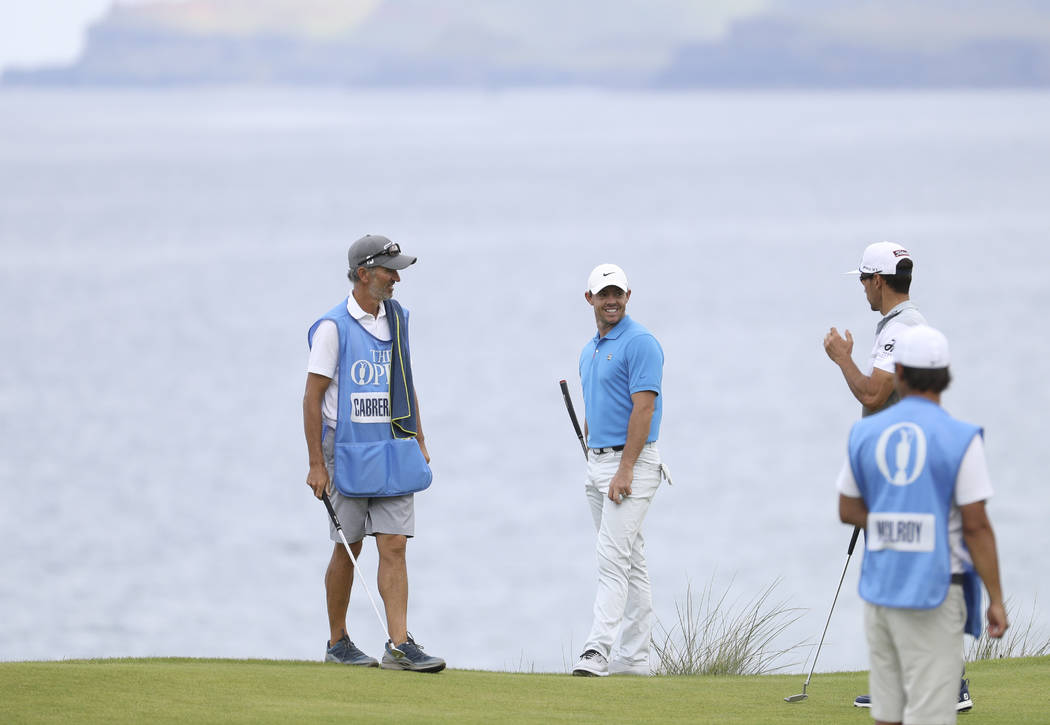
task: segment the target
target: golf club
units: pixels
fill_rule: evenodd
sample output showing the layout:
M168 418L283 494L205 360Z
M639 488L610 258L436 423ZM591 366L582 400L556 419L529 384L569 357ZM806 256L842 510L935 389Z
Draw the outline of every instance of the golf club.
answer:
M563 379L560 381L560 385L567 411L584 454L586 458L588 454L587 446L582 431L575 413L573 404L568 390L567 381Z
M568 389L566 380L561 380L560 384L566 408L585 457L588 458L588 448L578 421ZM619 502L623 501L625 495L621 494L619 498ZM661 468L665 475L666 475L665 469ZM669 475L667 480L670 482Z
M807 699L807 689L813 674L815 667L830 621L848 566L851 557L859 534L861 530L860 526L855 526L848 548L846 561L824 628L814 658L810 671L804 683L803 688L801 693L783 698L786 702L793 703Z
M358 562L351 550L343 531L339 520L331 503L327 491L322 496L322 500L345 548L356 571L358 570ZM381 627L381 631L387 632L387 625L381 614L371 593L362 576L361 583L367 594ZM389 653L397 659L403 658L406 654L391 641L386 648Z

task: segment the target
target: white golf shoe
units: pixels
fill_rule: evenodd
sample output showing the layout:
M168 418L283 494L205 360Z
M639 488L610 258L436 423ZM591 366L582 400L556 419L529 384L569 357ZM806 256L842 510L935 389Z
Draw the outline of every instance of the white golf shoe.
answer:
M607 658L596 650L591 649L584 652L580 657L572 671L573 676L586 676L590 677L597 676L607 676L609 673Z

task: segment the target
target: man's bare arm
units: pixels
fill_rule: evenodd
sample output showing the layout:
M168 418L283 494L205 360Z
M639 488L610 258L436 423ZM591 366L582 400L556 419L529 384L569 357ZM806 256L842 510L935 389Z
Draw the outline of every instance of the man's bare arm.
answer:
M988 635L994 638L1002 637L1008 626L1000 580L996 543L993 529L986 513L984 500L958 507L962 517L964 540L972 558L976 570L989 594L989 606L987 611Z
M840 493L839 500L839 513L840 519L843 523L852 524L863 529L866 527L868 511L864 502L863 498L846 496Z
M832 327L824 339L824 348L829 357L840 369L852 394L861 404L870 409L880 409L894 392L894 375L875 367L870 376L861 372L852 358L853 339L849 330L845 330L846 338L841 337L836 328Z
M323 493L329 489L330 483L328 472L325 464L322 446L322 405L325 393L332 379L315 373L308 373L303 402L304 429L308 451L309 469L307 479L307 483L313 490L316 497L320 499Z

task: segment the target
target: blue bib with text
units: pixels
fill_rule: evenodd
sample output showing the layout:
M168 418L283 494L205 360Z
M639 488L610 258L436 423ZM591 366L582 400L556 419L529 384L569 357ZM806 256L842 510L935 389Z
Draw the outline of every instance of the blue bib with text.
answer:
M859 587L860 597L874 604L900 608L929 609L939 606L947 596L951 575L948 523L960 464L974 436L982 433L980 427L954 419L936 403L912 395L893 406L854 424L849 440L849 461L856 481L869 512L865 538L865 552ZM973 613L980 627L979 613L972 610L973 581L967 586L968 630L972 629ZM979 598L979 581L972 570L967 576L978 583L976 591Z
M391 425L390 390L390 370L392 341L383 341L370 334L351 316L345 301L331 310L310 328L308 340L311 344L314 332L321 320L331 320L336 324L339 336L338 409L335 432L333 480L337 490L347 497L381 497L402 495L427 489L432 480L432 473L414 437L394 438Z

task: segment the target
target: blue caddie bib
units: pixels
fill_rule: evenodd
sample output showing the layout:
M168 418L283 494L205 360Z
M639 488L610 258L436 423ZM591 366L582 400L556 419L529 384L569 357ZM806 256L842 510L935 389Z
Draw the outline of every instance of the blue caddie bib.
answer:
M432 480L432 473L414 437L394 438L391 425L390 390L390 369L392 341L383 341L370 334L350 315L346 299L312 325L308 334L308 342L312 344L313 334L322 320L330 320L335 323L339 333L338 408L335 432L333 481L337 490L347 497L382 497L402 495L427 489Z
M934 402L911 395L895 405L854 424L849 440L849 464L869 512L859 590L860 596L870 603L897 608L931 609L940 605L947 596L951 575L948 524L959 468L973 437L982 433L980 427L956 420ZM967 573L967 631L972 631L975 619L978 635L980 630L980 582L972 568Z

